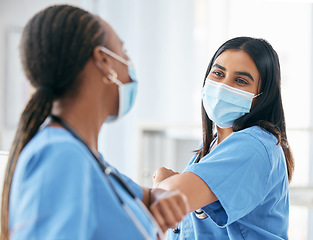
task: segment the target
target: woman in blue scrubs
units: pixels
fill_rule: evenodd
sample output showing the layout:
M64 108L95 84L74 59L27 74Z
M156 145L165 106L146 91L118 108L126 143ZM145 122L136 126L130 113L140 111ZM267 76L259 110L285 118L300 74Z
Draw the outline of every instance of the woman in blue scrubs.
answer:
M20 50L24 70L35 91L21 116L17 132L11 149L5 177L5 181L2 199L1 220L1 239L76 239L161 239L163 231L179 222L187 212L187 203L183 194L176 191L142 188L118 171L102 158L98 151L98 134L103 123L116 120L126 114L131 108L134 102L137 86L136 78L130 61L123 47L123 43L111 27L98 17L78 8L66 5L56 5L43 10L30 19L23 31ZM151 212L155 219L151 215L146 206Z
M160 168L154 173L154 185L167 190L176 189L184 193L187 197L190 208L190 212L173 231L168 230L168 239L214 239L218 240L235 239L256 240L273 239L288 239L289 195L288 184L292 177L294 164L286 134L284 113L282 103L280 86L281 84L279 58L271 45L265 40L246 37L238 37L225 42L217 51L210 62L206 73L202 93L203 144L186 168L183 173L178 174L168 169ZM216 126L216 133L213 132Z

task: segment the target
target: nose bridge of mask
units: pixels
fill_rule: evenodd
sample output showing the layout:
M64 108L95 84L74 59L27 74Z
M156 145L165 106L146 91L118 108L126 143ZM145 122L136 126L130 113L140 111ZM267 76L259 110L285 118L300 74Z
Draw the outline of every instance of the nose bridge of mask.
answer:
M216 82L207 78L206 82L204 83L206 84L210 87L211 86L220 89L221 91L225 91L241 97L251 100L255 97L257 97L253 95L255 94L239 89L235 88L223 83ZM257 96L260 95L259 93Z
M220 127L223 128L231 127L234 121L250 111L252 101L254 94L228 86L228 85L207 79L204 87L202 90L202 95L203 105L208 117Z
M235 88L229 86L223 83L216 82L212 80L208 79L208 81L206 81L205 91L207 91L207 96L211 96L214 101L221 101L226 102L232 105L233 106L239 106L246 111L250 110L254 94Z
M132 81L137 81L137 79L134 66L132 62L130 61L128 61L128 72L130 77Z

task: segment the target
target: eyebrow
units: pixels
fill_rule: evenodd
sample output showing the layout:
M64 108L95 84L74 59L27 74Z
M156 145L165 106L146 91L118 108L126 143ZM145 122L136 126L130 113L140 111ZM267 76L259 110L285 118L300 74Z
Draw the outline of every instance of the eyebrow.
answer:
M249 77L253 82L254 80L251 74L247 72L243 72L239 71L234 73L238 75L243 75ZM226 68L216 63L216 64L213 65L213 67L216 67L224 71L226 71Z
M251 74L247 72L235 72L235 74L239 75L243 75L249 77L253 82L254 80Z
M224 71L227 69L222 66L216 63L216 64L213 65L213 67L215 67L219 68Z

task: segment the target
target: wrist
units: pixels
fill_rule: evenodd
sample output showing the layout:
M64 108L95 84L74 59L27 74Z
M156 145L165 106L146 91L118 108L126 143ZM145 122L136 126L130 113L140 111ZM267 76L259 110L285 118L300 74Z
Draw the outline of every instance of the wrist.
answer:
M151 188L149 191L149 202L148 204L150 205L148 205L150 209L151 204L152 206L154 202L158 200L157 199L162 195L163 192L164 194L165 190L157 188Z
M159 183L154 183L152 189L158 188L158 186L159 186L161 182L157 182Z

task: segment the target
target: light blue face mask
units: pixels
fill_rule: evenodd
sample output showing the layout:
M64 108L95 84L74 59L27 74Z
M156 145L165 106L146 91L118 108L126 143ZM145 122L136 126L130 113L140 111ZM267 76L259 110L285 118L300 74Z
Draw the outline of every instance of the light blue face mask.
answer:
M125 115L130 111L134 104L137 92L137 80L136 76L135 71L131 62L126 60L120 56L108 49L102 46L101 50L107 54L113 57L117 60L128 66L128 72L130 79L131 77L132 82L126 83L124 85L121 81L117 79L117 76L112 75L114 76L109 75L108 78L116 84L118 85L119 91L119 108L118 115L116 116L109 116L106 121L107 122L112 122Z
M218 127L223 128L227 128L232 127L234 121L245 114L250 112L252 101L253 99L263 93L261 93L255 96L253 93L248 92L235 88L229 86L225 84L217 82L207 79L203 88L202 89L202 100L204 108L208 116Z

